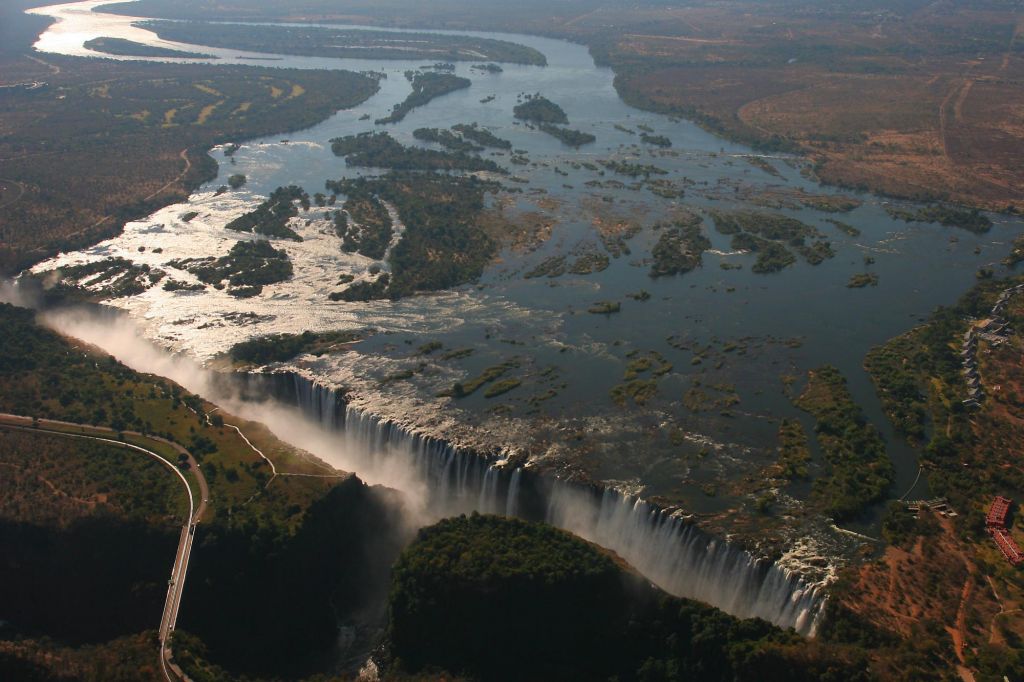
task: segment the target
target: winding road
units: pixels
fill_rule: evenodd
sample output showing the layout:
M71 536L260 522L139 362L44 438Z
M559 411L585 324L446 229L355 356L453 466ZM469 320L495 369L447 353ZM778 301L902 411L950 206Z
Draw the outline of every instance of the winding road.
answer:
M67 437L97 441L139 452L157 460L170 469L182 481L189 499L189 513L183 526L168 585L168 591L159 627L161 669L167 682L186 679L181 670L171 660L169 640L175 628L187 573L195 529L206 511L209 500L209 488L206 480L193 456L177 443L158 437L131 431L117 432L109 428L45 419L39 419L18 415L0 413L0 428L43 433ZM119 433L128 436L145 439L167 445L184 457L195 477L200 493L198 506L195 501L192 488L185 476L177 465L154 451L116 438ZM81 432L70 432L69 428L77 429ZM104 435L116 436L111 439Z

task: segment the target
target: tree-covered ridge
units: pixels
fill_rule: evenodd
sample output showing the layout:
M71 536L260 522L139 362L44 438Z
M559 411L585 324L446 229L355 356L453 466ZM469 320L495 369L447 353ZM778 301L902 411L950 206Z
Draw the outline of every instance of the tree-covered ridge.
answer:
M893 479L892 465L883 440L873 425L868 423L861 409L854 401L847 387L845 379L835 367L823 366L810 372L807 386L796 402L797 406L813 415L816 420L814 431L828 466L826 474L816 479L813 485L813 498L816 504L838 521L848 520L859 515L871 504L884 498Z
M406 147L385 132L373 133L367 132L330 140L334 155L345 157L346 165L360 167L383 168L398 170L450 170L504 172L502 168L495 162L462 152L450 152L412 147Z
M224 227L227 229L302 242L302 237L286 225L289 220L298 215L298 208L294 205L297 201L306 212L310 207L309 195L300 187L291 185L286 187L279 187L273 191L269 197L254 210L231 221Z
M427 72L420 73L407 73L412 85L412 92L401 102L394 106L391 113L386 117L375 120L376 124L396 123L404 119L407 114L413 109L427 104L434 99L458 90L468 88L471 84L470 80L447 73Z
M327 190L348 196L376 196L394 206L406 230L390 254L391 277L385 294L393 299L421 291L436 291L475 281L497 251L497 242L477 225L478 219L484 208L484 193L497 191L500 185L475 178L428 173L393 173L377 178L358 178L327 182Z
M223 48L304 56L370 59L407 59L426 58L443 62L491 60L496 62L545 65L546 57L536 49L508 41L471 36L431 33L399 33L360 29L340 29L323 27L200 22L148 21L140 24L166 40Z
M526 98L524 102L516 105L513 110L514 116L519 119L537 123L560 124L566 124L570 121L564 110L558 105L538 93Z
M390 621L385 649L392 674L447 671L482 680L792 680L867 680L863 656L813 644L760 620L740 620L690 600L669 598L604 551L554 527L509 518L477 515L451 518L423 530L395 565L389 608ZM501 640L515 646L495 646L495 622L500 623Z

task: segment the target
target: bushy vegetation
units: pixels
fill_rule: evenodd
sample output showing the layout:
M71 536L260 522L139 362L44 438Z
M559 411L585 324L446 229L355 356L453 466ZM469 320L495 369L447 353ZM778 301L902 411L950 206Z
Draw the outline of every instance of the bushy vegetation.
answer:
M434 99L458 90L468 88L471 84L471 80L446 73L427 72L411 75L412 91L403 102L396 104L388 116L375 121L376 124L396 123L404 119L407 114L413 109L427 104Z
M567 124L569 120L564 110L559 106L538 93L527 97L522 103L516 105L513 110L514 116L519 119L537 123L560 124Z
M54 272L58 275L58 289L65 293L72 293L77 297L110 299L136 295L145 291L164 278L165 272L145 264L137 264L120 257L112 257L97 261L64 267ZM42 276L47 277L51 273L46 273Z
M343 239L342 250L348 252L357 252L369 258L378 260L384 257L393 235L393 224L387 209L381 201L371 194L359 193L351 193L343 206L351 220L336 223L338 235Z
M668 597L596 547L552 527L506 518L477 515L447 519L422 531L396 564L389 606L390 619L386 649L393 673L450 672L482 680L736 680L866 680L864 659L839 655L837 650L811 643L759 620L742 621L696 602ZM494 619L500 620L503 640L515 646L494 646Z
M468 141L448 130L433 128L419 128L413 131L414 138L423 141L439 144L449 150L455 152L477 152L482 151L483 147Z
M359 332L325 332L319 333L308 331L299 334L275 334L259 337L235 344L228 352L232 360L260 365L287 361L301 354L309 354L320 355L359 339L361 335Z
M256 287L258 294L263 285L285 281L293 275L293 267L285 251L276 249L268 241L238 241L225 256L174 260L169 265L192 273L202 282L216 286L222 286L225 280L230 286L235 288Z
M882 499L887 492L893 477L892 465L881 437L875 428L868 422L846 387L846 380L834 367L824 366L810 372L807 387L795 404L815 417L815 434L829 468L825 474L814 481L812 496L816 503L838 522L857 517L869 505Z
M654 278L686 273L702 265L702 254L711 247L711 242L703 232L700 217L694 219L677 221L669 225L662 226L658 241L652 249L653 262L648 275Z
M254 210L231 221L225 225L226 229L297 241L302 241L302 237L286 225L288 221L299 214L294 202L299 202L303 209L308 211L310 207L309 195L300 187L292 185L287 187L279 187L273 191L269 197ZM241 176L241 182L238 186L244 184L245 176Z
M583 145L592 143L597 140L594 135L577 130L562 127L546 123L541 123L537 126L540 130L556 138L566 145L577 148Z
M125 429L123 439L153 448L173 461L178 456L163 444L126 431L154 432L188 447L200 462L211 489L210 511L197 530L178 628L202 636L210 660L230 671L229 679L240 679L243 674L276 677L306 675L336 644L337 620L382 603L386 593L389 569L405 540L394 502L385 491L368 488L355 478L277 477L270 486L267 464L234 431L204 418L211 406L166 380L134 372L110 357L96 353L35 325L33 312L0 303L0 335L8 341L0 358L0 411ZM179 530L177 517L168 529L155 517L169 488L180 495L177 480L147 486L148 474L134 476L149 460L140 455L129 465L75 439L74 456L91 460L54 461L49 473L71 493L106 493L108 513L69 523L62 531L37 503L21 508L36 520L0 521L0 547L18 547L20 551L0 553L0 597L19 627L75 641L94 641L157 625ZM325 468L298 456L259 425L231 418L282 471L324 475ZM35 458L39 474L53 451L38 445L16 451ZM4 509L21 507L5 486ZM116 660L99 679L119 679ZM9 476L6 468L0 487L22 479ZM26 495L25 485L15 485L19 495ZM151 660L156 663L156 648L149 646Z
M824 240L821 232L812 226L783 215L741 210L737 211L710 211L716 230L725 235L732 235L731 244L732 249L751 251L758 255L751 271L762 274L780 271L796 262L796 258L787 247L791 247L811 265L817 265L835 255L830 242ZM808 245L808 237L817 240Z
M448 152L404 146L384 131L379 133L364 133L331 140L332 150L336 155L345 157L347 165L398 170L454 170L504 172L495 162L462 152Z
M599 162L604 167L616 173L636 178L641 177L647 178L652 175L667 175L668 171L662 168L648 164L642 164L618 160L604 160Z
M968 509L977 504L980 497L1018 490L1024 483L1024 477L1017 467L999 465L1007 452L1012 452L1018 439L1014 421L1001 411L1015 414L1020 403L1014 395L1000 396L991 408L987 400L980 412L969 412L961 403L966 391L958 349L970 320L987 317L995 299L1002 290L1024 280L1018 277L1007 280L982 280L954 305L936 309L924 324L870 351L864 364L874 382L886 413L900 433L916 445L923 445L922 460L929 469L929 484L934 494L947 496L956 509ZM990 381L1001 383L1017 362L1011 353L988 365ZM1021 318L1010 315L1009 321L1018 328ZM979 529L965 526L967 532L980 533Z
M393 205L406 228L401 239L392 250L390 256L391 275L386 294L392 298L398 298L419 291L435 291L470 282L478 278L497 250L497 242L478 226L478 218L483 210L485 193L496 191L499 185L474 178L436 174L392 173L379 178L363 178L327 182L330 191L351 196L375 195Z
M990 219L976 209L960 209L953 207L941 205L933 205L913 210L909 210L887 206L886 210L894 218L908 222L938 223L947 226L957 227L978 234L986 233L991 229L992 223Z
M811 459L807 434L799 420L793 419L783 419L780 423L778 434L778 464L782 477L789 479L806 479L808 475L807 465Z
M479 126L475 123L470 124L456 124L451 128L463 136L464 138L482 146L508 150L512 148L511 142L496 136L489 131Z
M640 138L644 143L653 145L664 148L668 148L672 146L671 140L667 137L663 135L654 135L644 132L646 133L641 133Z
M863 288L869 286L877 286L879 279L879 275L875 273L854 273L850 278L846 285L847 288Z

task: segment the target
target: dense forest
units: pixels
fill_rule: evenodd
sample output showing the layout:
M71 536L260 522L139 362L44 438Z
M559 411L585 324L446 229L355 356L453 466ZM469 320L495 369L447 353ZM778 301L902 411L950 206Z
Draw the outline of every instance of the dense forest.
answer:
M327 182L327 190L350 196L374 195L394 205L406 229L390 256L391 274L385 295L396 299L420 291L436 291L475 281L498 249L496 241L478 226L477 220L484 207L484 194L499 189L499 184L475 178L428 173L392 173L378 178L362 178Z
M818 645L759 620L739 620L698 602L669 597L603 550L550 526L501 517L475 515L448 519L422 530L394 567L386 657L395 672L439 674L441 670L479 680L762 680L869 680L865 657L842 648ZM495 618L500 624L501 640L509 646L495 646Z
M166 380L140 374L36 325L33 312L0 304L0 334L11 341L0 360L0 410L124 429L125 440L139 438L126 429L157 433L187 447L200 462L211 489L210 513L198 528L179 623L179 634L200 636L205 658L198 663L184 650L182 662L225 671L223 679L237 679L244 673L271 676L311 674L325 658L347 653L336 651L339 622L353 624L365 639L380 625L390 566L407 540L397 501L388 490L368 487L354 477L340 474L290 449L260 426L227 415L208 422L203 415L211 406ZM40 467L22 471L27 455L11 434L0 433L1 488L6 496L0 507L0 546L20 548L0 555L0 595L12 621L0 631L0 652L10 636L51 651L56 646L120 647L109 639L157 627L180 523L180 488L164 469L148 470L146 456L127 462L125 452L32 434L32 457ZM277 477L271 484L265 461L223 423L235 423L282 470L316 476ZM54 499L53 488L34 481L41 476L92 505ZM115 663L96 680L120 679L119 663ZM19 663L0 654L0 674ZM149 641L150 665L158 661L155 642ZM51 679L63 673L59 668L39 679ZM101 661L107 654L97 650L91 655ZM49 502L33 502L42 494Z

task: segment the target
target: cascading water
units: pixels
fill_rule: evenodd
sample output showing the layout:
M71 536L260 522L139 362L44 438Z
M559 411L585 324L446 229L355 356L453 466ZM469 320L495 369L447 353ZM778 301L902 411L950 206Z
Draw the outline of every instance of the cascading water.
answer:
M770 561L760 560L737 546L710 536L685 520L639 499L608 488L597 494L594 489L539 475L527 486L523 468L496 465L476 453L460 449L444 441L412 432L399 424L366 413L345 403L336 391L299 375L294 375L295 400L305 413L327 428L340 431L347 455L371 472L398 467L425 489L427 509L439 516L477 511L540 518L618 553L646 577L671 594L701 600L738 617L759 617L783 627L791 627L806 635L814 634L826 598L821 585L807 583L802 577Z

